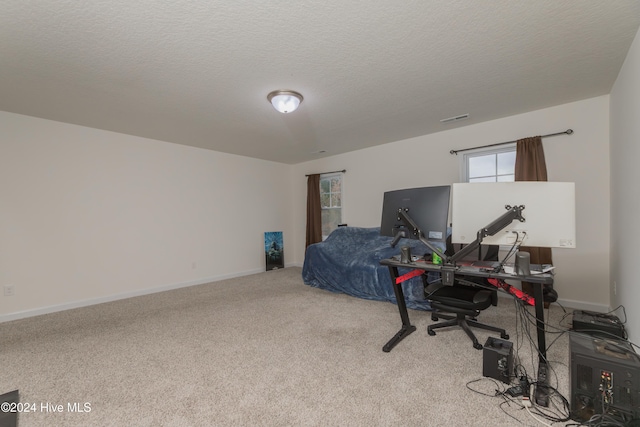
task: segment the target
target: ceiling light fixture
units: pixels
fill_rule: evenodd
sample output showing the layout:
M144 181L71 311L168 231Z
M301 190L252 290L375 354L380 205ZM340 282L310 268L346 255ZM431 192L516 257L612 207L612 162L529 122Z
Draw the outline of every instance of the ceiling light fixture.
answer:
M276 110L282 113L290 113L296 110L299 106L303 99L303 96L299 93L294 91L288 90L277 90L268 94L267 98Z

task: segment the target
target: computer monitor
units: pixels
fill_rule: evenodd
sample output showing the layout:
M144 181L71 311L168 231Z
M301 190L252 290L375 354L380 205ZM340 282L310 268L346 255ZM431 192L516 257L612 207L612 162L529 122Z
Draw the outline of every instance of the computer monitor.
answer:
M398 238L404 237L421 240L416 230L410 229L400 216L401 209L414 223L427 241L434 242L446 243L451 187L447 186L424 187L389 191L384 194L380 235Z
M521 213L525 221L515 220L492 236L483 237L482 244L501 245L510 245L517 244L534 247L575 248L576 244L575 219L575 184L566 182L527 182L461 183L453 184L452 193L452 243L472 243L477 237L478 231L490 224L506 212L505 206L525 206Z

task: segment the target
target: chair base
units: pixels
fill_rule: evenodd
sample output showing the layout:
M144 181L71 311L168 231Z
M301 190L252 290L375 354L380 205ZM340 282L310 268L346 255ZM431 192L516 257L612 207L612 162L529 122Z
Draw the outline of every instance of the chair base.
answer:
M502 339L509 339L509 336L504 329L481 323L462 314L458 314L457 316L452 316L433 313L432 316L432 320L437 321L439 316L449 320L428 326L427 331L430 336L436 335L434 329L437 329L454 326L458 326L462 328L472 341L475 349L482 350L484 345L480 344L470 327L474 327L500 333Z

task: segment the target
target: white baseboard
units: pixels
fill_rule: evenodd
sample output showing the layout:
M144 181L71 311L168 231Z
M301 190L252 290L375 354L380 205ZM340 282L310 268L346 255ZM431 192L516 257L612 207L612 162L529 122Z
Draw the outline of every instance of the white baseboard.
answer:
M260 269L248 271L198 279L190 281L139 290L111 295L103 297L94 298L55 305L0 315L0 323L16 320L72 309L84 307L124 299L192 286L204 284L239 277L260 273L265 270Z
M575 309L592 311L601 313L605 313L610 311L612 309L608 306L610 305L592 303L588 302L572 300L558 299L558 303L564 306L562 307Z

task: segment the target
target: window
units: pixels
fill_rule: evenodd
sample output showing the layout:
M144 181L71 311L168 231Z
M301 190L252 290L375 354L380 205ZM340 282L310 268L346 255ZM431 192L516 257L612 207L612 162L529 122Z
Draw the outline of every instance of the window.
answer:
M322 231L323 239L325 238L342 223L342 174L334 174L330 175L322 175L320 181L320 190L322 225Z
M462 178L463 182L514 182L516 150L515 145L504 148L480 150L463 155Z

